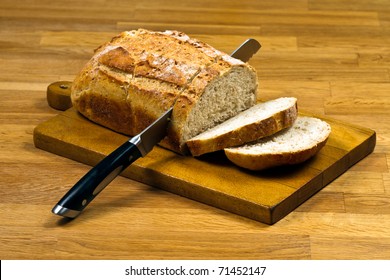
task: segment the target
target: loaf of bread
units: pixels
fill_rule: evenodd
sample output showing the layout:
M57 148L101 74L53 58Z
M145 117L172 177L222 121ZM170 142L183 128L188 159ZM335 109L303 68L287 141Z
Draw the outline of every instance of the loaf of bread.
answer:
M97 49L93 56L74 80L71 92L73 106L82 114L89 119L112 130L129 135L134 135L139 133L173 105L173 110L170 124L167 130L167 137L159 144L176 152L184 154L188 152L186 144L187 140L255 105L257 97L258 80L255 70L248 64L233 58L203 42L190 38L186 34L175 31L155 32L142 29L122 33Z
M217 151L226 148L240 145L257 140L264 137L269 136L283 129L291 126L296 119L298 114L297 109L297 99L293 97L284 97L260 103L244 111L224 122L194 137L187 141L187 145L192 155L197 156L207 153Z
M301 163L307 160L319 152L319 151L326 143L331 131L331 127L325 122L319 119L311 117L303 117L299 116L292 127L281 131L271 136L261 139L258 141L238 147L224 149L226 155L232 162L241 167L252 170L259 170L282 165L288 165Z
M214 151L224 149L227 157L234 163L242 167L254 170L259 170L279 165L299 163L308 159L318 152L325 144L330 132L330 126L319 119L304 117L297 117L297 100L293 98L281 98L256 105L258 84L256 72L250 65L234 58L196 39L190 38L184 33L173 31L157 32L141 29L122 33L96 49L94 55L76 77L72 85L71 96L73 106L88 119L115 131L129 135L136 135L173 106L171 120L167 130L167 135L160 145L179 153L186 154L190 151L195 156Z

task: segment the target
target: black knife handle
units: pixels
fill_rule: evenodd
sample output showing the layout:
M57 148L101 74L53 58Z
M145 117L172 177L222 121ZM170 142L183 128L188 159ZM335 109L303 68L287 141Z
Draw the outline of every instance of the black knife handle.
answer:
M127 141L106 157L94 167L77 182L64 196L51 211L55 214L71 218L75 218L111 181L133 162L142 156L141 152L136 145L129 141Z

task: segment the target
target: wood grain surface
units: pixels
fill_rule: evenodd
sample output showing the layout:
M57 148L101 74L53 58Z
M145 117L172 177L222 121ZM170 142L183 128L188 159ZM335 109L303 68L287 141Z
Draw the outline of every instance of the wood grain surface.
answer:
M376 143L376 135L373 130L317 115L331 126L331 133L326 144L316 156L299 165L286 166L254 172L240 168L228 160L222 151L208 154L196 158L180 155L160 147L156 147L145 157L136 161L120 174L125 177L240 215L252 219L269 224L274 224L294 210L300 205L373 151ZM112 151L127 141L129 137L105 128L90 121L77 112L74 108L71 108L38 125L34 130L33 135L35 147L83 163L94 166ZM58 82L50 85L48 89L48 100L60 100L56 91L52 91L53 86L58 90ZM61 81L60 85L66 84ZM313 115L306 113L309 117Z
M0 5L0 148L0 259L390 259L390 116L390 6L387 0L349 1L344 0L218 1L209 0L187 1L150 0L146 1L103 0L85 1L20 1L1 0ZM94 202L94 206L74 221L66 221L50 213L57 200L91 167L35 148L33 142L33 128L59 113L46 103L46 88L50 83L61 80L71 80L91 56L94 49L121 31L140 27L154 29L177 29L203 40L228 53L246 38L253 37L262 42L262 50L250 60L259 75L261 99L268 99L283 96L298 97L300 109L372 129L377 133L377 144L373 153L358 163L279 222L271 226L243 217L122 177L117 178Z

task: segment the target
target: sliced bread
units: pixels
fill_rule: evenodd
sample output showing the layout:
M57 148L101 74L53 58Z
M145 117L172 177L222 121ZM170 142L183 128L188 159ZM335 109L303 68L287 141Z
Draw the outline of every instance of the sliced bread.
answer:
M319 119L311 117L298 117L293 126L273 135L262 139L253 143L238 147L224 149L226 155L230 161L241 167L253 170L260 170L276 166L293 164L297 164L306 161L317 153L325 144L331 132L331 128L329 124Z
M236 146L251 142L273 134L293 124L297 117L297 99L293 97L284 97L258 104L244 111L222 123L190 139L186 143L192 155L196 156L224 149L224 148Z

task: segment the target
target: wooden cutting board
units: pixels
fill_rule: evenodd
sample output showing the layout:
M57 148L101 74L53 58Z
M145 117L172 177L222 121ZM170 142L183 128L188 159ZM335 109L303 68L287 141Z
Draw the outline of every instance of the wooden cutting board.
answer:
M277 222L357 162L372 152L376 142L376 133L372 130L323 117L319 117L331 124L332 132L326 145L317 156L302 164L295 166L281 167L259 172L248 171L240 168L229 162L221 151L197 158L181 156L163 148L155 147L152 152L145 157L138 160L125 170L121 175L215 207L265 223L270 224ZM129 138L91 122L80 115L74 109L70 108L36 127L34 131L34 141L35 147L93 166Z

